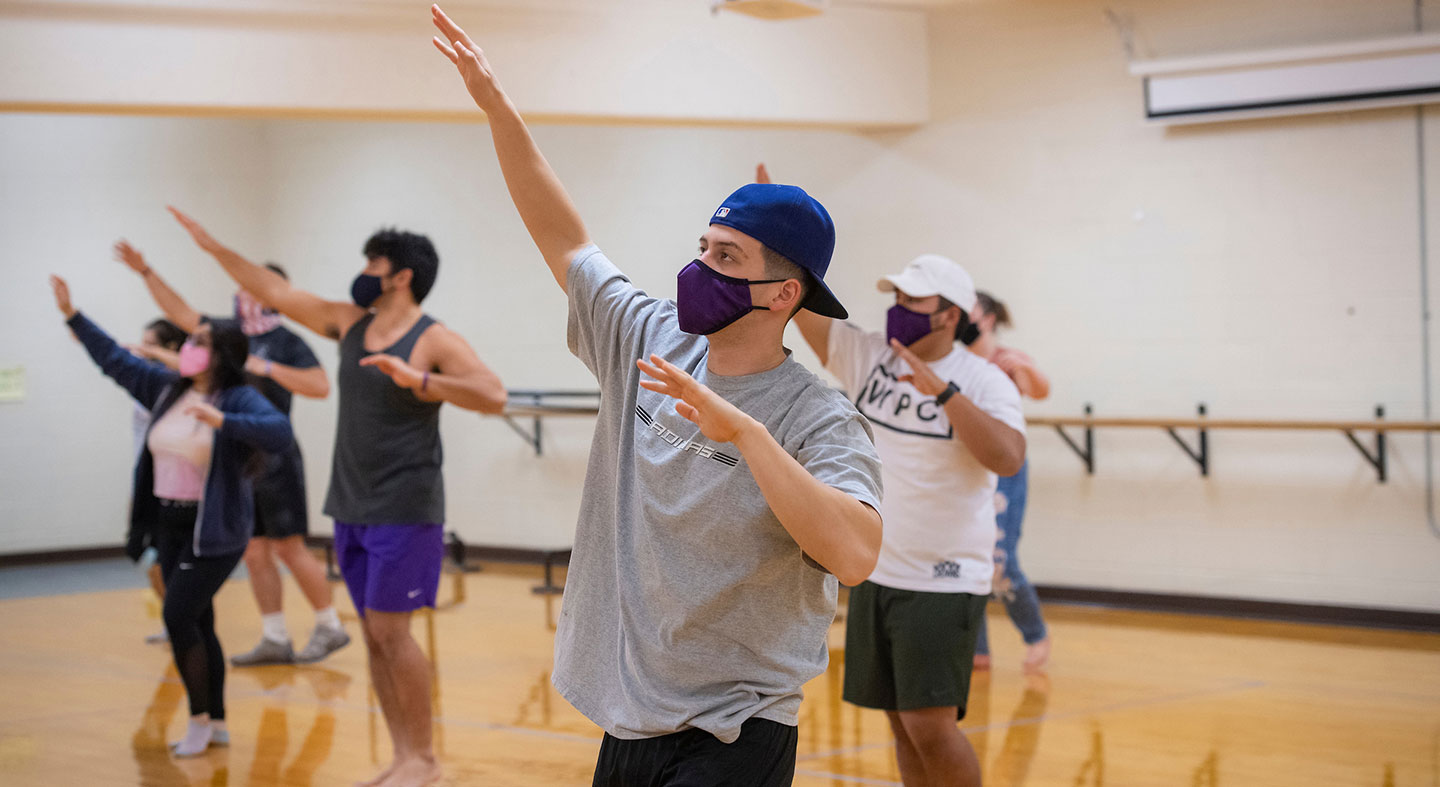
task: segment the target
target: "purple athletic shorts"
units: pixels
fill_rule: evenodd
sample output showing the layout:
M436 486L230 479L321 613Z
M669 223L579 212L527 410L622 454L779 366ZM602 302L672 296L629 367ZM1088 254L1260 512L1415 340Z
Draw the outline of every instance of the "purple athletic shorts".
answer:
M357 612L363 617L367 609L385 612L412 612L418 609L435 606L444 552L443 525L354 525L336 521L335 526L335 549L340 570Z

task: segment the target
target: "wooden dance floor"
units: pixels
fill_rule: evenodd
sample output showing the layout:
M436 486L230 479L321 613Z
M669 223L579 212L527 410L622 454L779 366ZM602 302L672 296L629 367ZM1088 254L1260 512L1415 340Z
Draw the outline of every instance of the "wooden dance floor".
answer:
M1199 785L1440 785L1440 634L1402 633L1053 606L1046 608L1056 646L1048 677L1027 677L1019 670L1020 640L998 607L990 612L996 668L975 680L964 730L981 755L987 785ZM0 785L341 785L370 776L388 756L388 742L366 681L365 655L351 616L353 644L319 665L230 670L227 691L232 745L195 760L171 761L164 743L184 731L184 696L165 647L143 644L144 636L159 630L158 608L148 591L127 590L0 601ZM531 595L539 570L490 564L482 573L444 577L441 610L415 619L415 633L435 662L436 743L451 785L586 786L601 733L557 695L550 685L552 629L560 598ZM884 715L842 704L843 622L832 630L832 668L808 686L801 722L797 785L899 785ZM248 650L261 630L247 584L232 580L217 597L220 636L228 652ZM311 613L288 579L286 601L292 636L303 646Z

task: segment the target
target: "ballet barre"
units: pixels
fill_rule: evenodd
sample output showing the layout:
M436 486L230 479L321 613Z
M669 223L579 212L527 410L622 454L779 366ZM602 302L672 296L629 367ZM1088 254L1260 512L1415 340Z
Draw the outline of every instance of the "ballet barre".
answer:
M1198 466L1202 477L1208 476L1210 465L1209 431L1222 429L1243 430L1340 431L1376 471L1379 483L1387 481L1387 432L1440 432L1440 421L1384 421L1384 406L1375 407L1375 420L1357 421L1218 419L1207 417L1207 408L1203 403L1197 406L1197 417L1172 419L1133 417L1094 417L1092 405L1086 404L1082 417L1031 417L1026 420L1030 426L1052 426L1062 439L1080 458L1086 467L1087 473L1093 475L1095 468L1095 451L1093 433L1096 428L1162 428ZM1177 429L1195 429L1198 438L1193 446L1178 434ZM1374 449L1367 447L1356 434L1374 432ZM1083 428L1083 435L1078 442L1066 430L1066 426Z
M528 444L532 447L537 457L543 455L542 430L543 419L549 417L589 417L598 414L600 391L550 390L530 390L519 389L508 391L507 407L500 415L507 425ZM529 426L522 426L519 419L530 418Z

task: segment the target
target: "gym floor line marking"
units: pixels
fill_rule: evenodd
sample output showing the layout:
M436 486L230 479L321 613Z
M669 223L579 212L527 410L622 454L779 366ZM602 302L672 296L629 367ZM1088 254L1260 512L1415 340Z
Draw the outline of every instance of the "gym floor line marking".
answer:
M1062 720L1070 718L1159 705L1269 686L1266 681L1252 680L1212 689L1205 689L1182 692L1141 700L1114 703L1093 708L1085 708L1057 713L1047 713L1039 716L971 727L961 726L963 732L982 732ZM797 762L802 762L862 752L879 748L888 748L894 745L894 738L887 741L860 745L830 751L804 755L797 758Z

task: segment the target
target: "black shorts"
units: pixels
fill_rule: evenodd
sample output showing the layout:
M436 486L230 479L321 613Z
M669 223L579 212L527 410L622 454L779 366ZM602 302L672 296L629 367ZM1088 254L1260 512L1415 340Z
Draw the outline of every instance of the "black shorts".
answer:
M979 627L988 597L971 594L906 591L866 582L850 590L847 624L843 700L859 706L892 711L957 706L957 718L964 719Z
M727 745L705 730L693 729L653 738L626 740L604 735L591 787L788 787L793 782L798 740L798 728L763 719L752 718L743 724L740 738Z
M262 475L254 481L255 528L252 536L276 539L308 534L308 515L302 458L297 445L293 443L291 448L284 452L267 455Z

